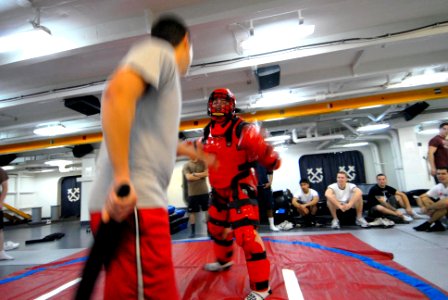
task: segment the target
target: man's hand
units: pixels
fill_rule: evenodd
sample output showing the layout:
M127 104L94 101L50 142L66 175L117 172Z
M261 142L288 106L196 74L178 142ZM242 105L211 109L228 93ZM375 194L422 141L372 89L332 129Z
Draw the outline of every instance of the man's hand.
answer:
M125 182L121 181L120 183L116 183L112 184L107 197L105 205L102 212L102 220L106 223L111 219L112 219L118 222L121 222L127 218L132 212L137 202L137 197L133 185L129 182ZM120 198L117 194L118 189L124 184L128 184L130 187L130 191L128 195Z
M269 189L271 187L271 183L269 182L268 182L264 184L264 189Z

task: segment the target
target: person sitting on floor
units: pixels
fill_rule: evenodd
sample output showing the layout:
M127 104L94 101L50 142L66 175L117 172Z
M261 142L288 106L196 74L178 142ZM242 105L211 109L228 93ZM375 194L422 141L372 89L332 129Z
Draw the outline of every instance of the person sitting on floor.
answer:
M447 214L448 210L448 166L437 168L436 175L439 183L432 188L427 192L419 197L417 201L425 207L425 211L430 215L430 219L427 221L413 228L417 231L427 231L431 232L440 231L444 231L446 230L444 226L440 220ZM430 198L437 199L434 201Z
M308 179L300 179L300 188L294 195L292 199L292 204L294 208L293 213L297 213L301 215L305 222L303 225L306 226L313 226L315 223L314 219L317 212L317 204L319 200L319 196L316 190L310 188L310 183Z
M333 219L331 224L331 228L336 229L340 229L340 224L337 211L341 211L341 217L344 217L344 222L348 212L353 211L353 207L356 211L356 219L355 224L365 228L369 227L369 225L362 215L363 211L363 205L362 192L355 184L347 182L348 181L347 174L340 170L337 174L337 182L329 185L325 193L325 196L327 200L327 205Z
M370 189L368 196L368 203L370 208L369 215L375 218L381 217L394 216L405 222L411 222L415 218L422 218L416 214L415 214L405 193L397 190L387 184L387 176L381 173L376 176L377 184ZM403 214L398 208L404 208L407 214Z

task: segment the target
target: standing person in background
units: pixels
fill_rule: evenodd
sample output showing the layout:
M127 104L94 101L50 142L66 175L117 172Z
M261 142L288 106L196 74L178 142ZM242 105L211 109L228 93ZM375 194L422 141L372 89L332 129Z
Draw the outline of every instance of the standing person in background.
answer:
M448 142L446 138L448 134L448 122L444 122L439 125L439 134L431 139L428 144L428 159L431 175L434 177L436 184L439 183L437 176L436 177L437 168L441 167L440 168L448 166Z
M269 224L272 231L279 231L279 229L275 226L273 214L273 203L274 201L272 191L273 171L268 171L265 167L258 163L256 165L256 172L258 181L257 190L257 198L259 203L263 202L266 206L266 212L268 219Z
M189 32L183 21L173 16L165 16L158 19L152 27L150 37L133 46L110 78L103 95L101 108L103 132L104 138L97 161L97 172L90 196L91 225L95 234L101 220L106 223L111 219L121 223L121 239L116 253L106 268L104 291L104 299L166 299L175 300L180 298L175 282L171 251L171 241L168 212L167 188L175 165L176 154L185 155L188 149L182 144L178 144L178 130L180 121L181 95L179 75L185 75L191 62L192 54ZM126 184L131 188L127 196L117 197L117 190Z
M209 167L209 179L212 189L209 212L208 229L214 244L215 262L209 263L204 266L206 270L214 272L224 271L232 266L233 248L233 239L244 250L251 291L245 299L250 300L263 300L271 294L271 289L269 284L270 272L270 265L262 239L256 230L259 222L258 204L256 200L256 194L257 182L254 173L254 163L257 162L268 168L268 172L280 168L280 158L270 145L265 142L257 127L244 121L235 115L236 99L230 90L222 88L212 91L208 101L208 113L211 118L210 122L204 129L203 150L215 156L216 162L215 167Z
M8 181L9 177L4 169L0 167L0 182L1 186L0 203L0 260L10 260L14 259L13 257L5 253L4 244L4 231L3 229L4 225L3 220L4 217L3 212L3 204L7 194L8 190Z
M295 208L298 213L305 219L304 226L312 226L316 223L314 221L317 211L317 204L319 200L319 196L316 190L310 188L310 183L308 179L305 178L300 180L300 187L294 195L292 199L292 204Z
M191 233L189 237L191 238L195 237L196 215L200 210L204 211L206 215L207 214L209 198L209 194L208 187L206 180L208 176L208 172L207 167L204 162L198 159L192 159L186 163L183 167L183 173L186 178L188 187L188 204L189 222L191 229Z

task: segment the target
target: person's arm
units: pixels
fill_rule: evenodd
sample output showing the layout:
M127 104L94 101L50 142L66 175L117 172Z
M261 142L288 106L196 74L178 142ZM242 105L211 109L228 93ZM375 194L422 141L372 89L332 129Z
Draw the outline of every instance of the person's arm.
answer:
M437 148L433 146L429 146L428 149L428 160L430 168L431 175L434 176L436 175L436 170L435 159L434 155L437 150Z
M338 201L334 192L331 188L327 188L326 193L325 191L325 196L327 200L328 200L334 205L338 208L341 209L342 207L341 203Z
M362 191L357 187L355 187L352 192L352 196L349 200L347 204L348 208L352 208L357 200L360 199L361 199L362 202Z
M302 205L298 202L298 198L297 197L293 197L291 202L293 206L297 208L301 206Z
M5 199L7 195L8 189L8 181L6 180L1 183L2 187L2 191L0 195L0 210L3 206L3 204Z
M317 205L318 201L319 201L319 197L318 196L314 196L311 201L303 205L306 207L308 207L312 206Z
M136 105L144 91L146 86L144 80L135 72L129 68L123 68L116 71L112 76L104 93L101 106L102 114L102 124L104 140L106 141L107 149L113 170L113 183L106 202L105 212L103 210L103 220L107 222L109 216L118 221L125 219L132 211L136 203L137 199L133 186L131 182L129 164L129 149L131 130L135 115ZM123 184L129 184L131 188L129 195L126 197L118 199L116 192L118 187Z
M195 141L179 141L177 147L177 156L186 156L193 160L195 159L199 159L203 161L207 167L212 165L213 167L217 166L217 162L214 154L208 153L203 151L203 146L199 139ZM208 176L208 169L207 171L207 175L203 177Z

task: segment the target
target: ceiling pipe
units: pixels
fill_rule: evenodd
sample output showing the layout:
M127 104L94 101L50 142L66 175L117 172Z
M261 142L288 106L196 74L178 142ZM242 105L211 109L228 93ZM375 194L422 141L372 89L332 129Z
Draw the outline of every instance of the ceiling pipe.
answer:
M357 136L361 135L359 133L359 132L356 131L353 127L346 123L342 121L339 123L348 129L348 130Z
M312 142L325 141L329 140L332 141L338 139L343 139L346 137L345 136L341 134L335 135L321 136L317 137L303 138L298 138L296 129L293 129L292 132L292 139L294 143L301 143Z

